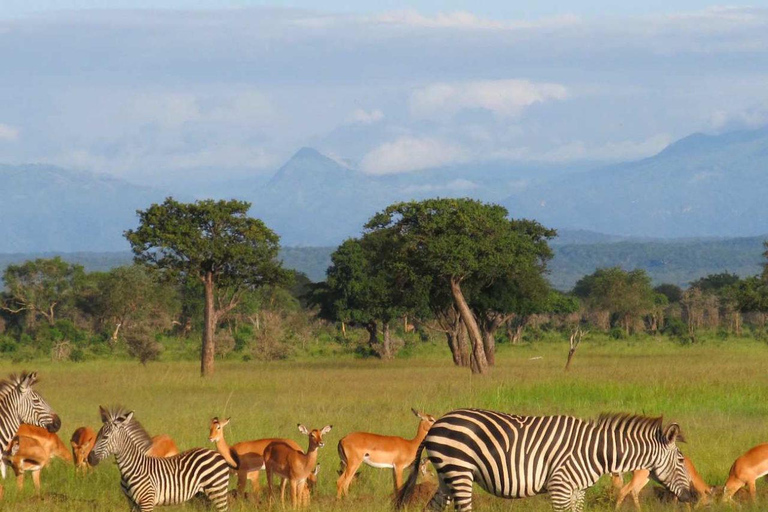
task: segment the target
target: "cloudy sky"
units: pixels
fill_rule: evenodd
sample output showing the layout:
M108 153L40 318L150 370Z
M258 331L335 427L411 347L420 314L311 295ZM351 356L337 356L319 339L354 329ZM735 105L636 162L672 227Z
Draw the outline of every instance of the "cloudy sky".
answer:
M272 172L301 146L311 146L371 173L399 173L437 166L493 160L554 162L627 160L652 155L673 140L697 131L718 132L768 124L768 0L741 7L689 1L618 2L603 0L525 2L437 0L419 2L323 1L321 9L312 1L118 0L3 0L0 13L0 163L42 162L109 173L135 180L215 168L224 176Z

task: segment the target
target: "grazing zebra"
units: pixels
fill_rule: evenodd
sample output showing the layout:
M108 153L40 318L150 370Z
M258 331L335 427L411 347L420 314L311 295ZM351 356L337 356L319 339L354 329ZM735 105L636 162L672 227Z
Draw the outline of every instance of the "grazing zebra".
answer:
M398 494L396 504L399 509L407 502L416 482L418 465L424 448L438 474L439 486L429 504L430 509L442 511L451 499L459 512L471 511L472 504L472 486L474 481L491 494L505 498L521 498L549 492L554 511L580 512L583 508L585 489L593 485L602 474L648 468L655 479L667 487L683 502L692 500L689 476L685 468L683 457L676 445L676 440L681 439L679 426L673 423L663 428L662 419L628 415L603 415L593 422L567 416L520 416L485 410L461 409L446 414L434 424L418 450L409 479Z
M21 423L33 425L45 428L52 433L57 432L61 425L60 418L45 401L32 387L37 381L37 372L23 373L19 376L13 374L6 380L0 381L0 447L4 451L9 445L11 440L15 435ZM4 479L7 471L5 463L0 457L0 473ZM0 486L0 498L2 495L2 486Z
M223 456L211 450L199 448L190 450L175 456L166 458L153 457L145 454L152 444L151 438L131 413L120 406L107 410L100 406L100 412L103 425L98 433L96 442L88 457L89 464L95 465L111 454L115 455L121 477L121 487L127 498L142 512L152 511L158 505L180 504L187 501L200 492L204 493L218 511L228 510L227 494L230 466Z

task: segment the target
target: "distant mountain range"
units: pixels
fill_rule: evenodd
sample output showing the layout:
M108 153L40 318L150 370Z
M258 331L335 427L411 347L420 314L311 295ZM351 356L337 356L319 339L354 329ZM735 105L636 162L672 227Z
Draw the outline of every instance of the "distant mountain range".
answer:
M690 239L670 241L622 240L593 233L567 231L553 243L554 257L550 263L548 278L555 288L566 291L571 289L578 279L600 267L619 266L628 270L638 268L646 270L656 284L671 283L685 287L692 281L709 274L728 272L744 277L757 274L761 271L763 242L768 237L757 237L726 239ZM48 258L58 255L69 261L81 264L89 271L103 271L114 267L132 263L132 254L128 251L102 253L64 253L0 254L0 276L6 265L36 258ZM323 281L335 247L282 247L280 256L285 267L303 272L314 281Z
M757 130L734 132L716 136L695 134L674 143L657 155L640 161L609 166L586 172L572 174L518 191L502 202L514 217L535 218L544 224L560 228L573 228L631 236L652 237L752 236L768 232L768 127Z
M644 160L595 168L586 164L568 166L501 162L459 165L393 175L371 176L309 148L302 148L268 180L263 174L223 180L220 173L200 173L193 179L166 180L160 188L139 185L103 175L39 165L0 166L0 253L115 251L129 249L121 233L137 224L135 212L171 194L181 200L203 197L234 197L252 202L252 212L280 235L283 246L335 246L347 237L358 235L368 217L392 202L431 197L470 197L505 204L513 216L533 218L562 232L557 244L617 242L676 237L716 237L757 236L768 231L768 128L712 136L696 134L676 142L657 155Z

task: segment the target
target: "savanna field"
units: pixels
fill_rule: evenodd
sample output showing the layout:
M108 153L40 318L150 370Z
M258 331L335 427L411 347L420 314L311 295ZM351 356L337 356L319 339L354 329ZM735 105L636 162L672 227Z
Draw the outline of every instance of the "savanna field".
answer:
M344 357L287 362L219 362L212 378L201 379L197 362L158 362L143 366L131 361L67 363L31 362L19 365L4 361L0 365L2 375L27 369L39 370L41 381L36 387L62 418L61 438L68 446L71 433L81 425L99 428L98 405L125 404L151 434L169 433L182 450L199 446L213 447L207 440L210 419L214 416L233 418L226 432L228 442L275 436L291 437L305 447L307 439L296 430L297 422L312 428L334 425L319 453L319 481L309 511L389 511L393 480L390 470L363 467L350 489L350 498L338 503L335 499L339 462L335 444L347 433L360 430L412 438L419 422L410 411L411 407L439 416L457 407L480 407L521 414L570 414L590 418L602 412L627 412L658 415L680 423L688 442L681 447L710 485L722 485L735 458L754 445L768 441L768 344L751 339L711 340L693 347L647 337L619 342L595 335L581 345L567 374L563 370L568 344L551 342L499 347L497 365L487 377L472 376L468 370L454 367L442 345L424 344L405 358L389 363ZM43 492L36 497L28 475L25 490L19 494L12 476L5 479L5 497L0 509L11 511L78 511L129 510L121 491L116 465L112 456L85 477L75 474L73 467L58 459L42 472ZM479 510L550 511L546 496L510 502L492 497L477 489L474 505ZM607 476L587 494L588 510L614 510ZM230 510L267 510L267 501L251 497L230 501ZM673 505L658 502L650 484L640 497L646 510L671 510ZM207 501L162 510L208 510ZM758 482L758 494L764 496L765 482ZM740 494L741 509L752 510ZM634 510L630 499L625 500L624 510ZM763 510L767 502L763 499L753 510ZM712 510L729 510L732 506L717 505Z

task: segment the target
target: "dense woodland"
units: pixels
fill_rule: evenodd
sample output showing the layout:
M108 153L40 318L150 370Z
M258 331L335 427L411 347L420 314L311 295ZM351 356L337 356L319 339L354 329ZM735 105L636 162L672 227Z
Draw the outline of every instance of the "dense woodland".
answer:
M524 343L540 339L570 339L573 353L582 337L601 332L618 341L639 335L664 336L685 344L696 344L713 335L724 338L748 335L768 339L768 270L746 279L727 272L705 276L684 289L674 284L653 285L647 271L605 267L581 278L567 294L554 289L546 278L556 232L532 220L510 219L505 207L467 199L438 199L394 204L370 218L360 237L348 239L333 252L325 281L313 283L303 274L283 269L278 258L279 237L260 221L247 215L250 204L238 201L202 201L184 204L170 198L139 213L139 227L124 234L132 246L136 262L109 270L86 272L83 267L54 256L6 266L0 308L0 354L15 361L45 358L80 361L91 358L135 358L145 364L156 359L201 359L202 374L211 373L215 358L272 360L340 354L389 359L409 354L409 348L421 343L442 344L454 363L482 374L494 365L497 345Z

